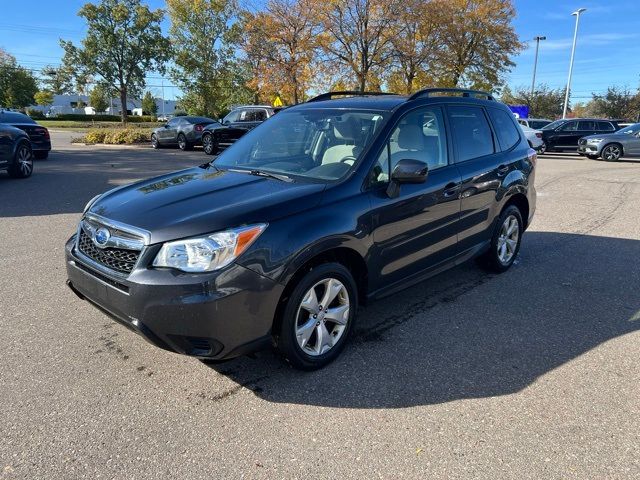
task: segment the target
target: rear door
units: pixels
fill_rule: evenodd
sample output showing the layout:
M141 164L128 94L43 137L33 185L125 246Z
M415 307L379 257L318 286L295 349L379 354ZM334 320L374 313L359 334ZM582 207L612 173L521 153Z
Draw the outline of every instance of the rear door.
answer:
M520 142L526 142L512 116L502 109L490 107L486 109L479 105L456 105L447 106L449 121L452 130L457 165L461 175L461 208L459 246L461 254L473 254L477 249L482 248L491 237L494 220L497 214L497 196L503 180L510 172L516 169L518 157L511 152Z
M372 170L370 196L372 206L371 222L375 244L371 254L373 289L400 283L413 277L419 277L421 273L435 268L457 255L457 234L460 209L459 189L460 177L456 166L451 162L443 109L437 106L415 108L404 115L391 133ZM387 193L390 175L397 162L403 159L412 159L426 162L429 168L428 176L425 183L401 185L399 195L391 199Z

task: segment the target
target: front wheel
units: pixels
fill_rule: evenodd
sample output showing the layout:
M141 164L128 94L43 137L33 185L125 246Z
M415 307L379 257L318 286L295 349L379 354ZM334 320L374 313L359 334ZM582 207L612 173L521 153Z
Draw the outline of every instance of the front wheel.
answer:
M537 153L539 154L537 155L542 155L546 152L547 148L546 144L544 141L539 148Z
M509 269L515 260L520 249L522 234L524 230L521 213L517 207L511 205L504 210L498 218L489 249L483 256L479 258L479 263L484 267L493 272L500 273Z
M203 151L204 149L205 154L210 155L211 155L215 154L217 149L214 142L213 137L211 134L206 133L202 137Z
M305 370L314 370L323 367L335 359L345 346L353 325L358 304L356 284L349 270L339 263L329 263L318 266L307 273L298 283L286 301L277 342L279 351L292 366Z
M616 144L611 144L605 146L602 150L601 155L604 160L609 161L617 161L622 155L622 149L620 145Z
M33 155L31 147L26 143L21 143L16 150L13 161L8 170L9 175L14 178L25 178L30 177L33 171Z
M151 137L151 144L152 148L157 149L161 148L160 147L160 144L158 138L156 134L152 134Z

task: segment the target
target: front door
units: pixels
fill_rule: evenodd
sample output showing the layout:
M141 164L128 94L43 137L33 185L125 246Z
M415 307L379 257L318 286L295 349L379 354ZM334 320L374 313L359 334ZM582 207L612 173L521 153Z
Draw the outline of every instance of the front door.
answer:
M449 152L443 110L437 106L413 109L399 121L380 154L371 174L372 187L370 194L372 207L371 220L374 242L372 253L372 289L375 290L418 277L424 272L435 269L457 254L457 233L460 210L459 188L460 178L456 165L449 162ZM391 199L387 193L391 173L397 162L404 159L415 159L426 163L430 169L425 183L401 185L399 195Z

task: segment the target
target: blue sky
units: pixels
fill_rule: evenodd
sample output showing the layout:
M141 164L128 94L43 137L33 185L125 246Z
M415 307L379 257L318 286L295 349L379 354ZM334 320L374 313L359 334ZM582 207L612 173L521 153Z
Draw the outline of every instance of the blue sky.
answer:
M516 66L508 76L508 83L513 87L530 87L534 55L532 37L543 34L548 40L541 42L536 83L545 83L552 87L564 87L566 82L575 18L570 13L579 7L586 7L587 11L581 16L573 79L572 101L584 101L590 97L591 92L603 92L608 85L627 86L634 89L640 85L640 56L637 52L640 38L639 1L635 0L585 1L563 0L515 0L517 14L514 25L521 40L529 43L527 49L514 59ZM38 70L47 64L59 64L62 53L57 41L60 37L78 42L84 35L84 21L75 15L86 0L31 0L27 9L21 1L3 0L0 19L0 45L18 58L21 65ZM151 90L159 95L162 81L159 75L151 75L148 81ZM177 89L165 86L165 97L172 98L179 93ZM164 7L164 0L146 0L154 8ZM164 85L170 85L171 81L164 79Z

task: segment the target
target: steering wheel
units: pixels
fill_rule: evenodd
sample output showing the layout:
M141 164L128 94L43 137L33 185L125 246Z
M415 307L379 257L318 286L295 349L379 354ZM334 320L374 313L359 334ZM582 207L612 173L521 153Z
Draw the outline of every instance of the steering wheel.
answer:
M354 156L346 156L340 160L340 163L345 163L350 161L355 163L356 159Z

